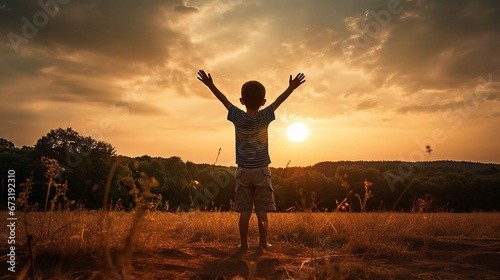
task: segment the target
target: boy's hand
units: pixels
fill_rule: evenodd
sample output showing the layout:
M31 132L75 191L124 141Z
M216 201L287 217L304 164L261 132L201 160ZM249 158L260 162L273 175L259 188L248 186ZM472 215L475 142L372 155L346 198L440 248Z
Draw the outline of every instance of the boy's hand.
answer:
M211 77L210 73L206 74L204 70L200 70L198 71L199 77L196 78L205 84L205 85L209 87L214 85L212 77Z
M199 70L198 73L199 77L197 77L197 79L204 83L212 92L222 103L228 110L232 105L232 104L220 90L215 86L212 78L210 74L207 75L204 70Z
M285 100L286 100L293 91L306 81L305 79L305 75L302 73L298 73L296 77L292 79L292 75L290 75L288 88L279 96L278 97L271 105L275 111Z
M292 80L292 75L290 75L289 82L289 88L293 90L297 88L303 83L307 80L305 80L305 75L302 73L298 73L296 77L293 79Z

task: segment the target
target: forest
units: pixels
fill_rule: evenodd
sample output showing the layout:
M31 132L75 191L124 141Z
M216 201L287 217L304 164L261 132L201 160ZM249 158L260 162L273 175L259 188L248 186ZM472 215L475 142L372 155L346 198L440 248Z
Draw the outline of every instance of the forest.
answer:
M2 182L1 209L7 209L7 180L10 169L15 172L17 207L35 211L79 209L84 210L105 209L129 211L134 209L139 197L148 204L150 211L184 212L197 210L204 211L231 211L234 197L235 180L234 176L235 166L223 166L185 161L178 157L151 157L146 155L134 158L118 155L111 144L81 135L71 128L52 130L38 140L34 146L17 147L7 139L0 138L0 178ZM500 209L500 165L488 163L441 161L406 162L398 161L339 161L335 162L322 162L306 167L271 168L272 180L278 212L336 211L359 212L392 211L417 212L461 212L496 211Z

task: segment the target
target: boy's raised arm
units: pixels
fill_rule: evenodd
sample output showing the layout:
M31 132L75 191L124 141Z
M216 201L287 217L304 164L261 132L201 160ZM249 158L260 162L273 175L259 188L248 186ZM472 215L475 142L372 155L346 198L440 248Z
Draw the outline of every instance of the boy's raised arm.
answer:
M199 70L198 73L199 77L197 77L200 81L204 83L212 92L222 103L228 110L232 105L232 104L220 90L214 85L213 80L210 74L211 73L206 74L204 70Z
M279 96L278 97L271 105L273 108L273 110L276 110L281 104L283 102L288 98L291 93L303 83L307 80L305 80L305 75L302 73L298 73L294 79L292 79L292 75L290 75L288 88Z

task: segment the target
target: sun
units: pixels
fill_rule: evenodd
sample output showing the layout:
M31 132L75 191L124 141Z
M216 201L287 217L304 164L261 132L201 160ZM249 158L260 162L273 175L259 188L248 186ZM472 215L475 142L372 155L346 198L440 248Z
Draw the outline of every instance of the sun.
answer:
M300 122L295 122L288 127L287 131L287 135L290 140L294 142L301 142L305 140L308 137L309 133L308 127L304 124Z

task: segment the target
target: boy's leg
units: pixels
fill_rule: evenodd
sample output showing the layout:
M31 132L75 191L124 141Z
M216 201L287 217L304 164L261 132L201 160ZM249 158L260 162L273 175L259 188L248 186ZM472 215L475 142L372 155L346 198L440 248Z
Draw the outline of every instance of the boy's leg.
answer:
M267 248L267 237L268 229L269 225L267 212L276 210L274 195L274 191L272 187L271 180L271 175L269 167L259 168L260 175L258 181L256 184L256 189L254 194L255 210L258 220L260 242L259 243L259 249L263 250Z
M252 213L253 203L253 190L250 183L251 175L247 169L238 167L236 172L236 176L235 201L234 210L240 212L239 223L239 229L241 241L241 245L240 250L244 252L248 251L248 239L249 221Z
M259 238L259 249L263 250L267 249L267 239L268 225L269 227L268 221L267 212L263 211L256 211L257 219L258 217Z
M240 214L239 223L239 229L241 241L241 247L240 249L244 252L248 250L249 246L248 245L248 240L249 222L252 212L244 211L243 210Z

